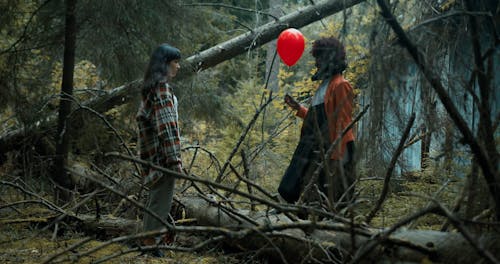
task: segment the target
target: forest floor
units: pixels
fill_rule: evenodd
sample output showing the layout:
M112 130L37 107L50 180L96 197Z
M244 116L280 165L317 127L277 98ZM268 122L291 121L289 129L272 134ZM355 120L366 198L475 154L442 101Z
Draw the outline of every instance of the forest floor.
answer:
M0 263L42 263L58 252L64 251L72 245L88 237L89 235L71 228L65 229L62 225L59 231L65 230L56 236L53 227L47 230L43 229L52 212L37 203L28 203L7 210L0 205ZM453 198L459 196L461 181L443 181L439 182L425 177L416 177L391 186L391 190L382 208L370 224L375 227L388 227L395 223L403 217L412 213L426 206L430 202L424 196L436 198L449 206L454 203ZM197 263L201 264L220 263L250 263L258 262L247 255L243 261L241 255L225 252L219 247L197 253L193 253L165 251L166 258L154 258L135 252L118 257L105 263ZM361 203L356 210L355 215L363 215L367 213L380 193L382 186L382 180L364 181L359 184L360 196ZM77 260L76 263L93 263L109 255L129 249L128 245L115 243ZM431 215L422 218L412 224L411 228L422 229L432 229L439 230L445 219ZM23 197L17 193L0 188L1 192L1 202L6 204L31 198ZM105 240L90 239L92 240L70 252L78 254L97 247L105 242ZM64 254L51 263L70 263L75 262L69 254ZM180 237L180 239L191 239L188 237Z

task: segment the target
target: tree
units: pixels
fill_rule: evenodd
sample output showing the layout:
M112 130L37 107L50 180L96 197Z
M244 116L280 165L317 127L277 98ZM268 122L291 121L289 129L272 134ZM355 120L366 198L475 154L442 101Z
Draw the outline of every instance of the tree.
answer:
M447 82L442 82L444 73L440 70L451 68L449 64L442 68L439 64L429 63L438 60L445 48L430 49L436 40L435 35L444 36L439 41L444 40L448 41L448 32L452 35L464 35L464 28L474 29L473 24L469 20L469 16L488 17L484 12L477 12L484 9L474 10L474 5L467 10L458 9L447 13L441 9L443 1L409 1L405 2L395 1L391 7L387 9L386 1L379 1L384 17L379 20L379 26L373 28L370 36L363 37L366 41L374 39L380 41L382 50L375 59L370 61L378 71L374 73L380 79L376 82L362 82L371 79L374 75L357 80L357 85L364 87L374 86L372 91L381 96L372 101L373 107L382 112L374 122L373 129L381 129L376 131L360 131L361 139L373 140L373 133L379 133L375 139L384 142L392 141L385 133L400 140L397 150L393 155L392 146L388 146L386 152L392 155L390 165L386 166L385 157L378 148L381 144L376 146L372 153L381 157L376 165L382 170L387 170L383 190L375 207L373 204L378 195L378 189L373 189L371 196L366 194L371 192L361 189L359 203L354 203L344 211L332 213L325 208L301 204L291 204L281 203L272 193L275 187L263 188L256 183L261 177L256 177L254 181L245 177L254 173L267 176L279 173L271 170L281 169L274 164L268 167L263 166L259 162L269 157L274 162L278 162L281 166L286 162L270 155L290 150L287 148L280 148L283 142L276 139L273 135L275 131L281 131L281 127L277 126L273 129L266 129L284 120L290 123L294 121L286 119L286 111L281 111L276 115L269 114L271 120L260 119L253 123L252 116L257 118L262 109L270 113L269 108L259 108L259 93L266 94L255 88L262 86L258 77L248 80L237 82L239 91L234 93L226 106L237 118L228 122L228 128L223 130L231 132L215 139L215 143L211 147L217 151L224 148L232 150L231 155L237 155L238 148L246 151L241 153L241 163L236 159L225 161L224 168L235 177L226 177L227 181L215 182L210 180L211 174L207 176L207 170L198 170L192 169L201 164L194 158L201 153L210 153L210 167L220 171L220 166L215 155L202 146L187 146L198 151L192 155L193 160L189 162L189 174L177 174L165 171L185 181L184 186L193 186L183 194L193 191L198 198L180 197L178 202L185 206L187 217L196 217L198 222L206 225L178 225L173 227L181 234L199 233L204 232L210 235L210 238L189 248L183 247L167 247L172 250L201 250L221 241L245 249L261 252L278 252L279 260L284 261L290 258L307 256L312 261L317 261L320 257L322 261L339 262L350 261L354 263L361 261L377 261L381 260L423 262L432 261L457 263L462 262L472 262L482 258L493 263L498 262L498 234L493 232L473 233L469 226L486 226L489 232L495 226L495 222L483 221L477 222L475 218L486 215L489 211L483 211L480 215L472 214L467 219L459 218L458 209L449 210L442 200L438 196L442 189L447 188L448 180L441 186L422 184L423 188L440 187L436 194L423 195L427 190L415 194L409 191L404 195L421 197L425 206L420 207L418 203L406 203L405 197L395 190L396 185L390 185L390 174L396 173L395 168L396 164L403 164L404 160L399 158L399 154L415 141L422 138L417 134L408 141L407 137L412 129L412 122L408 122L402 137L399 137L399 127L390 131L386 131L381 128L386 125L388 116L399 126L405 123L407 118L406 112L398 104L409 102L417 106L411 109L426 109L419 111L420 115L426 114L433 102L424 98L418 101L422 96L416 92L408 93L408 87L400 83L401 79L419 70L426 75L414 75L427 78L422 81L428 81L428 88L439 96L436 114L443 116L448 113L451 121L458 127L458 131L446 131L449 135L460 134L460 140L466 144L466 151L474 154L477 162L472 164L472 174L483 175L490 185L487 193L496 200L495 187L498 182L498 172L493 172L493 182L491 175L490 165L496 166L495 161L496 151L486 149L493 148L484 144L497 145L492 143L496 140L494 132L498 124L498 116L495 120L495 111L492 107L491 94L495 88L494 84L488 83L488 78L495 75L493 61L488 61L496 48L498 42L495 35L487 49L469 53L463 52L472 47L482 46L485 42L475 43L471 41L470 47L465 45L458 51L462 54L467 54L459 57L467 62L476 55L477 62L484 62L483 69L486 79L480 82L477 70L482 67L476 65L464 72L460 71L461 75L471 79L466 81L472 86L457 86L453 83L446 87ZM110 203L111 206L101 206L102 201L95 199L95 207L86 202L94 196L104 193L103 189L93 187L92 192L71 209L64 209L56 208L31 192L20 188L27 195L33 196L39 199L53 211L57 213L57 217L52 217L49 226L65 218L71 219L68 223L75 220L79 223L84 223L94 226L102 222L95 219L105 220L110 218L102 217L102 212L112 212L107 208L114 207L115 203ZM127 202L137 207L138 211L145 208L132 196L128 195L129 188L125 187L110 174L124 175L107 167L101 174L105 175L105 180L92 180L92 182L105 189L107 197L118 195L122 202L113 211L113 215L117 212L119 207ZM481 122L468 122L467 117L461 110L455 111L458 105L470 106L453 97L458 90L458 96L465 97L460 94L467 90L467 96L474 98L475 102L474 108L481 105L482 109L474 109L478 112L486 110L491 113L482 114L492 119ZM106 98L102 98L91 101L87 104L93 106L95 112L106 112L110 107L123 104L133 99L134 95L131 91L129 94L105 94ZM453 227L453 232L442 232L423 230L415 230L411 228L417 220L424 216L426 221L431 213L434 221L440 224L445 221ZM80 258L90 251L82 252L76 249L89 240L84 239L64 250L68 255L67 260ZM214 54L230 57L226 51L230 50L244 53L245 48L234 49L228 43L235 44L230 42L216 46ZM71 213L84 203L95 215L87 218ZM196 70L203 70L203 64L208 61L214 65L218 63L216 59L212 59L211 55L196 59L200 62L193 65ZM368 174L371 179L364 178L360 179L360 185L367 188L371 187L373 178L377 178L382 173ZM121 242L140 237L145 234L136 234L112 239L104 244ZM117 157L136 162L142 162L133 157L115 153L104 156L109 161L111 157ZM379 208L390 210L392 214L397 214L395 221L389 223ZM378 10L367 4L362 17L364 19L370 14L378 14ZM376 218L383 222L378 229L368 227L368 223L377 226L376 221L363 221L379 214ZM117 90L133 91L138 89L141 81L136 81L127 88L123 87ZM295 217L297 213L307 213L311 216L309 220L303 221ZM227 141L231 137L238 141L235 148L227 147ZM344 25L342 30L350 35L357 35L358 31L349 32L351 25ZM386 198L390 200L391 191L398 205L386 203L382 206ZM443 143L457 145L458 139L451 136ZM26 201L16 201L1 208L18 206ZM18 187L3 180L0 184L9 187ZM408 15L405 11L411 10L418 11L416 16ZM144 249L139 247L125 250L124 252L139 251ZM443 13L438 16L427 17L436 10ZM432 162L439 163L439 156L432 155ZM431 172L430 176L435 178L442 177L439 173ZM46 259L46 263L58 257L58 253ZM373 207L368 216L364 213L366 207ZM434 137L430 143L437 145L439 138ZM458 200L457 204L462 203L465 198L453 196ZM242 134L241 129L249 128L249 134ZM126 169L130 166L120 166L126 162L121 161L116 165ZM392 34L386 23L390 24L396 34ZM401 205L405 208L404 213L398 214ZM488 143L482 139L483 136L493 141ZM245 43L249 46L252 42L239 41L239 44ZM418 46L414 44L411 40L425 40L417 42ZM478 191L474 184L470 184L470 188ZM349 213L347 218L341 217L344 212ZM281 213L276 214L269 209L275 209ZM406 97L418 98L412 102ZM427 6L424 11L416 7ZM424 30L419 31L411 26L419 27ZM419 122L427 122L427 118L422 118ZM120 189L126 190L126 194L118 192ZM396 44L400 44L408 49L402 49ZM418 228L428 228L427 223ZM456 252L465 254L465 257L457 255ZM385 68L377 68L380 64L384 64ZM435 166L431 163L427 169L431 169ZM416 25L412 22L407 24L414 17ZM250 211L240 210L242 208L250 208ZM435 135L442 131L431 131ZM102 226L98 226L96 230L103 230ZM457 26L448 28L449 23ZM256 32L255 39L262 32ZM475 88L471 85L478 80ZM193 56L188 61L196 61ZM454 172L460 168L450 168ZM492 209L494 215L499 210ZM477 126L481 126L484 130L480 131ZM445 72L445 74L452 74L457 72ZM21 219L25 221L37 221L28 219ZM431 23L432 27L423 27ZM211 129L206 129L201 133L205 133ZM218 133L222 130L218 130L210 135ZM343 17L344 23L349 20ZM451 47L455 43L447 43ZM432 124L439 128L440 124ZM489 8L494 11L496 6ZM421 83L418 89L423 89ZM326 33L338 32L333 30ZM353 24L359 22L354 19ZM481 35L486 32L480 30ZM405 225L409 229L402 229ZM458 21L463 23L452 24ZM489 89L481 92L480 89ZM394 16L391 12L399 14ZM123 101L124 96L129 96ZM453 162L453 157L448 158ZM344 35L346 41L349 38ZM367 57L374 54L366 54ZM452 156L454 153L446 153ZM132 174L126 171L126 175ZM90 230L90 234L96 233ZM408 29L403 32L402 28ZM479 61L478 57L484 60ZM168 223L164 224L170 227ZM216 226L222 224L222 227Z
M58 116L58 124L56 137L56 155L54 164L55 168L54 179L60 186L66 189L72 189L72 183L66 172L65 166L67 165L69 137L70 137L69 126L67 122L71 109L71 105L73 93L73 80L75 60L76 38L77 33L76 26L76 0L66 0L66 16L64 54L63 75ZM64 202L68 200L67 194L61 197Z
M481 138L489 138L493 143L494 133L491 124L491 108L489 102L489 94L492 89L491 85L492 79L486 76L493 76L492 71L494 67L489 67L487 72L483 60L483 56L480 45L478 24L474 15L469 16L471 28L471 37L473 52L473 57L477 71L473 73L473 81L477 78L480 88L481 101L480 112L487 120L479 127L480 137L475 137L471 129L467 124L446 91L438 76L427 63L424 56L418 48L408 37L392 14L384 0L377 0L378 3L382 10L382 14L397 35L400 41L405 47L435 91L453 121L464 138L464 142L469 146L474 156L474 158L481 168L491 196L494 202L496 220L500 220L500 176L498 170L498 160L499 154L496 147L488 147L482 144ZM467 0L465 2L468 10L474 10L473 3ZM493 58L490 54L486 53L486 60L492 65ZM473 96L477 96L472 92Z
M276 40L271 41L273 42L268 43L266 54L266 76L268 76L269 83L267 88L274 92L278 92L279 86L278 80L279 64L278 59L276 55ZM281 16L279 8L283 4L283 0L270 0L269 3L270 10L270 14L276 17L280 17ZM269 19L272 20L271 16Z
M332 0L323 2L314 6L309 6L297 11L282 17L280 20L265 24L252 31L247 32L231 39L218 44L210 48L191 56L185 60L183 67L191 70L182 72L182 73L189 76L195 73L214 66L237 55L244 53L249 49L253 49L277 37L282 30L288 27L294 27L298 28L316 21L331 14L355 5L364 0L354 0L344 1ZM137 80L113 89L107 92L105 90L101 95L81 104L83 104L99 112L104 112L118 105L122 105L135 99L141 80ZM23 128L14 131L10 131L0 137L0 145L3 152L11 150L25 137ZM42 131L53 126L53 119L51 117L42 119L39 124L32 128L27 131ZM182 75L178 78L185 78Z

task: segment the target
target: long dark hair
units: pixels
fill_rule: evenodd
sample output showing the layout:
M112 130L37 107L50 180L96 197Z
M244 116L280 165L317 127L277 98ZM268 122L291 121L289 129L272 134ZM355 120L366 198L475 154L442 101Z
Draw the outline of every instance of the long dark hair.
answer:
M337 38L333 37L325 37L314 41L311 53L313 57L321 59L321 65L319 65L318 71L313 75L312 79L317 80L324 79L338 73L342 73L347 67L346 52L344 46Z
M168 67L168 63L173 60L180 59L181 55L180 50L174 47L164 43L160 45L154 50L152 54L147 68L145 74L143 82L143 87L141 93L143 97L147 97L148 93L158 85L159 83L167 81Z

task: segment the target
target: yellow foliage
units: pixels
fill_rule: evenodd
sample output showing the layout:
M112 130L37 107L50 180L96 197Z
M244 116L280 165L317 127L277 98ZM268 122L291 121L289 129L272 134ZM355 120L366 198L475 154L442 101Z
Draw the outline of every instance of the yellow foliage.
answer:
M445 11L449 10L452 6L456 4L456 0L447 0L442 3L441 3L440 7L440 11Z
M90 93L86 93L82 94L77 90L84 89L93 89L99 84L100 78L97 72L96 66L91 62L87 60L83 60L78 62L75 66L74 71L74 77L73 86L75 90L75 96L82 100L87 99L93 95ZM52 82L51 93L57 94L60 92L62 80L62 64L59 62L54 65L52 69Z

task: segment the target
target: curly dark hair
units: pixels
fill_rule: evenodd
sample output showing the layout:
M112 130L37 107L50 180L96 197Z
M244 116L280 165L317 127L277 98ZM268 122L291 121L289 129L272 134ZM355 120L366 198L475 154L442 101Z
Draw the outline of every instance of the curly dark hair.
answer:
M311 53L314 58L320 59L321 65L317 65L319 66L318 72L313 76L313 79L322 79L338 73L342 73L347 67L346 52L344 46L337 38L333 37L325 37L314 41Z

